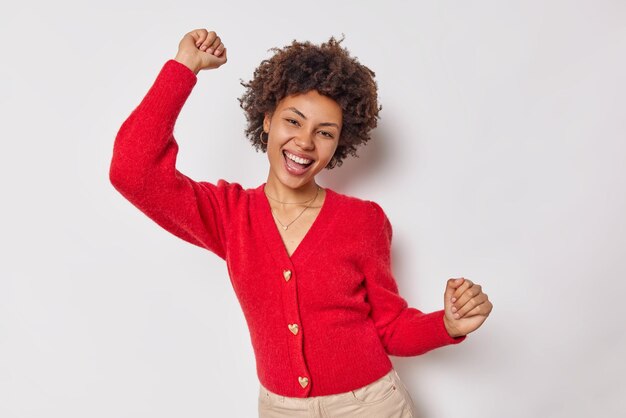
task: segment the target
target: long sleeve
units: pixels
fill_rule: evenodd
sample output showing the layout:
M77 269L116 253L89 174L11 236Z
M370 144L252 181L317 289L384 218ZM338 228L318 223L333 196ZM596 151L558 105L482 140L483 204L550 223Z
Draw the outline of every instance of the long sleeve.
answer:
M166 62L145 97L124 122L118 132L115 140L109 174L110 182L126 199L165 229L188 242L209 250L225 260L226 254L224 215L224 201L229 183L222 180L216 185L208 182L196 182L176 169L178 146L173 134L174 126L180 112L197 81L196 75L184 65L172 59Z
M453 338L448 334L443 321L444 310L428 313L424 313L415 308L409 307L407 302L399 294L397 284L392 274L391 252L392 227L382 208L374 202L370 202L374 208L376 223L376 231L364 259L365 284L367 291L367 296L371 309L370 314L387 354L398 356L416 356L439 347L462 342L467 336Z

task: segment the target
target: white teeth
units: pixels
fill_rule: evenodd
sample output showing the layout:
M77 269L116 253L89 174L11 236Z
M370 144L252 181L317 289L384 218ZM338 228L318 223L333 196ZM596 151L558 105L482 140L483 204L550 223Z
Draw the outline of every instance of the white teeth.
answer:
M298 163L303 164L307 164L313 161L313 160L304 159L289 153L290 152L285 151L285 155L290 159Z

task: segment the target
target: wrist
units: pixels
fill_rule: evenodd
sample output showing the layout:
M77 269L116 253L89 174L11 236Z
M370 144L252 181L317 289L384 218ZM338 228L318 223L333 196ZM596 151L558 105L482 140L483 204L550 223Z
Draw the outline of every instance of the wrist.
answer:
M188 68L196 75L198 74L199 70L199 69L195 63L195 60L194 60L189 57L185 55L178 55L178 53L174 59L174 60L184 65Z
M450 337L455 338L456 338L464 336L464 334L460 333L458 329L452 325L444 313L443 319L444 325L444 326Z

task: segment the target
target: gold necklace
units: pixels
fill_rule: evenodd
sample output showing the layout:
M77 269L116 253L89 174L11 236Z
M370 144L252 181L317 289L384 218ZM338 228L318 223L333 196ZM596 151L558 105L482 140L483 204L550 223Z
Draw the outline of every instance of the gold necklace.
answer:
M274 198L269 195L265 190L265 188L264 187L264 192L269 199L270 197L270 199L283 204L304 204L310 202L316 198L317 196L317 191L316 194L313 198L303 202L284 202ZM318 187L318 192L319 190L319 185Z
M290 224L285 225L280 221L274 212L273 208L270 206L271 211L275 219L276 219L283 229L283 230L287 230L289 226L295 222L310 206L310 203L309 204L305 206L305 207L295 219L289 223ZM306 202L313 202L317 197L319 193L320 189L319 185L316 191L316 194L313 199L312 199ZM280 202L283 203L288 203L286 202ZM271 200L275 200L277 199L273 199Z

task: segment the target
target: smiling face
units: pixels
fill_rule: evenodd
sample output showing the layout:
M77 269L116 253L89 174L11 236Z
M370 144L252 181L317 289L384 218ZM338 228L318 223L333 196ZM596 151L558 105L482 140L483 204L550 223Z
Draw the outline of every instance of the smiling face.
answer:
M342 110L338 103L326 96L319 94L315 89L306 93L288 96L280 101L272 115L266 114L263 125L264 131L268 133L267 152L270 165L270 171L267 183L274 189L285 187L301 191L308 190L314 185L314 178L330 161L338 145L342 124Z

